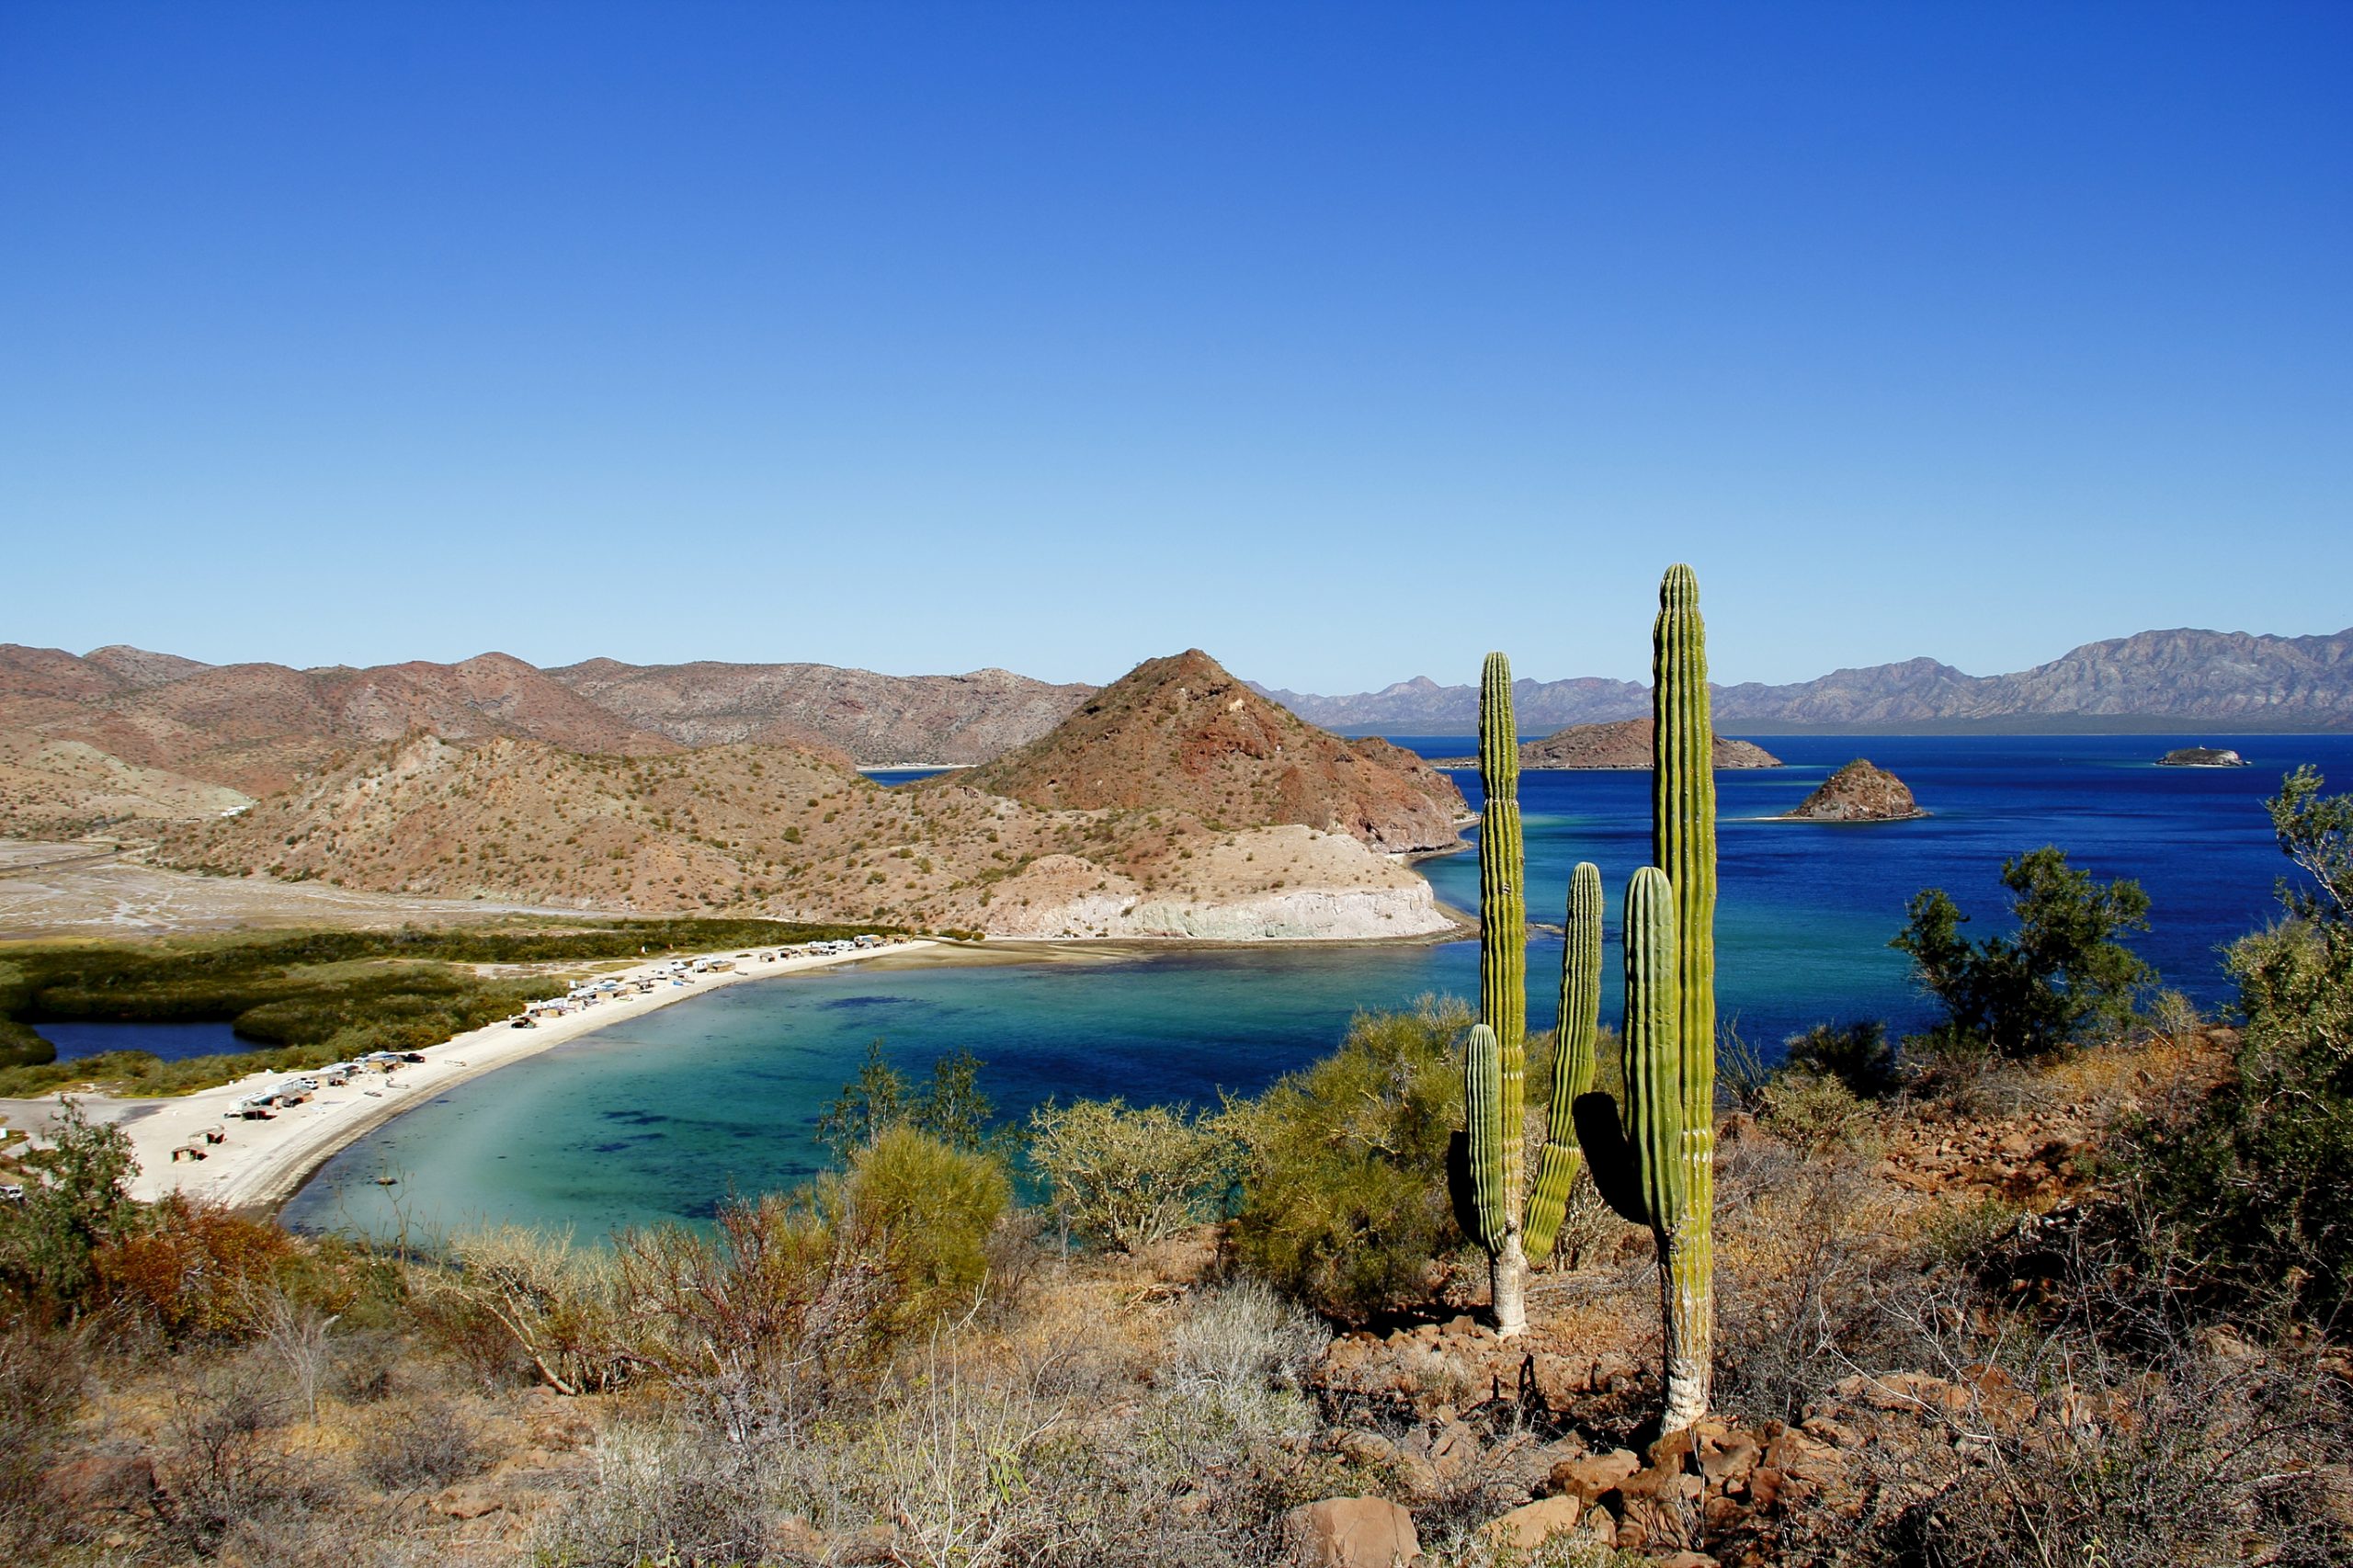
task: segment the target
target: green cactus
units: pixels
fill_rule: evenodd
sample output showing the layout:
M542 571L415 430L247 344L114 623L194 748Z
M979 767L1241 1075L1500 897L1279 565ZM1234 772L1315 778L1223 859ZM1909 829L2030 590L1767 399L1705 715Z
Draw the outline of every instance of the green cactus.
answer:
M1711 1371L1713 1135L1715 1064L1714 913L1716 899L1716 812L1705 637L1696 579L1688 566L1677 564L1665 574L1654 628L1654 862L1673 888L1676 1034L1658 1047L1673 1066L1652 1068L1656 1083L1675 1089L1680 1112L1676 1135L1644 1150L1645 1158L1673 1165L1657 1187L1675 1196L1672 1207L1654 1203L1651 1222L1658 1240L1665 1349L1665 1430L1677 1430L1707 1413ZM1630 1054L1628 1082L1635 1077Z
M1521 1222L1525 951L1522 847L1516 796L1518 764L1507 662L1489 655L1481 701L1481 761L1487 799L1482 826L1481 1024L1466 1055L1466 1136L1478 1242L1490 1253L1492 1298L1499 1334L1524 1328L1521 1286L1526 1256L1549 1256L1582 1155L1595 1165L1597 1184L1628 1220L1652 1227L1658 1249L1665 1353L1664 1431L1679 1430L1707 1413L1711 1369L1714 1046L1713 924L1716 881L1712 740L1704 642L1695 576L1680 564L1665 576L1654 635L1654 858L1630 883L1625 914L1624 1103L1618 1128L1588 1144L1576 1128L1576 1101L1591 1093L1599 992L1601 885L1597 869L1580 864L1572 881L1565 929L1559 1041L1552 1070L1546 1143L1524 1227Z
M1470 1183L1480 1242L1491 1259L1491 1306L1499 1334L1509 1337L1524 1329L1522 1211L1525 1102L1526 933L1523 838L1517 799L1518 745L1508 659L1491 652L1483 667L1479 734L1483 801L1480 840L1481 902L1480 1026L1466 1061L1466 1116L1471 1151Z
M1602 949L1603 893L1599 869L1590 862L1581 862L1574 871L1566 908L1558 1029L1551 1078L1546 1143L1542 1152L1523 1240L1528 1256L1540 1261L1550 1257L1581 1162L1574 1119L1574 1102L1592 1089L1597 1033Z

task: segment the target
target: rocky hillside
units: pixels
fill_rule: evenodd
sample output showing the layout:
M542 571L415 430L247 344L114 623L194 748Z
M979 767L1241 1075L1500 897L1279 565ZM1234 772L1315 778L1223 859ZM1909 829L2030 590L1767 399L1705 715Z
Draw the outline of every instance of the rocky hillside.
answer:
M1787 820L1840 823L1890 822L1914 819L1927 814L1918 805L1908 787L1893 775L1859 757L1838 768L1790 813Z
M582 756L531 740L502 738L466 747L421 733L360 753L236 816L173 828L156 854L162 864L218 874L320 881L381 892L639 913L724 913L986 931L1004 936L1193 937L1222 939L1411 936L1449 927L1426 881L1345 835L1302 826L1213 826L1178 812L1043 810L953 782L927 790L885 790L857 773L842 754L748 743L654 756Z
M2087 728L2152 728L2172 720L2217 722L2249 731L2353 728L2353 629L2327 636L2283 637L2183 629L2094 642L2024 672L1979 678L1929 658L1836 672L1809 682L1777 686L1751 683L1716 687L1715 719L1749 729L2048 728L2061 723ZM1267 693L1313 723L1400 733L1468 733L1475 725L1478 692L1474 685L1440 686L1424 677L1355 696ZM1526 725L1566 725L1638 716L1649 706L1647 687L1636 683L1587 679L1515 683L1516 711Z
M863 767L915 762L969 764L987 761L1044 734L1070 715L1096 688L1083 685L1053 685L994 668L964 675L902 677L812 664L751 665L711 663L641 666L598 659L548 671L550 677L632 724L690 747L739 742L818 740L847 753Z
M1654 720L1643 718L1608 723L1571 726L1540 740L1522 743L1519 753L1521 768L1529 770L1615 769L1649 771L1654 766ZM1712 740L1712 762L1716 769L1767 768L1783 766L1779 758L1754 744L1717 734ZM1476 767L1479 762L1475 756L1443 759L1432 766L1449 767Z
M82 741L125 763L259 796L277 790L348 748L392 740L422 727L455 742L525 736L574 751L641 755L674 750L676 744L593 704L519 659L491 653L450 665L420 662L363 669L334 667L300 671L270 664L212 666L125 648L101 649L85 660L52 650L0 647L0 729L40 740Z
M963 784L1051 809L1121 809L1183 812L1210 824L1290 824L1347 835L1392 854L1451 847L1465 807L1455 785L1411 754L1380 740L1348 742L1311 725L1256 692L1198 649L1149 661L1088 699L1053 733L961 778Z

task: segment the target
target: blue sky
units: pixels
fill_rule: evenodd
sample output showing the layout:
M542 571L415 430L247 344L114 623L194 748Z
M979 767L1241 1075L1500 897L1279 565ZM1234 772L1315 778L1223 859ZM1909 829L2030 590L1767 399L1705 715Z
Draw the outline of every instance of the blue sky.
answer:
M2035 4L1443 6L1138 5L0 5L0 514L10 585L0 639L76 649L125 641L215 660L365 663L503 650L534 660L810 659L911 673L999 666L1092 680L1189 644L1275 686L1352 691L1417 674L1469 681L1490 646L1529 676L1643 675L1656 574L1677 558L1700 571L1719 678L1782 680L1924 653L1991 674L2148 626L2333 631L2353 612L2353 6Z

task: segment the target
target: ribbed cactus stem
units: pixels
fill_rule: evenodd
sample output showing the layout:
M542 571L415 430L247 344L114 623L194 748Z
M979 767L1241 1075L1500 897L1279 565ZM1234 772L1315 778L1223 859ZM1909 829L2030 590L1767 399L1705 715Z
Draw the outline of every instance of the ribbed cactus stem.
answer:
M1711 1239L1715 1040L1713 926L1716 899L1716 812L1705 637L1695 575L1687 565L1671 566L1662 583L1654 636L1654 859L1672 885L1676 909L1678 1026L1675 1063L1680 1129L1672 1151L1679 1201L1673 1210L1657 1209L1666 1344L1665 1431L1687 1426L1707 1411L1711 1370L1712 1308Z
M1655 867L1643 867L1633 876L1627 894L1623 935L1625 997L1624 1048L1625 1133L1634 1158L1643 1207L1661 1234L1683 1208L1687 1192L1680 1153L1683 1121L1680 1077L1679 1001L1674 895L1668 877Z
M1498 1332L1508 1336L1525 1325L1522 1308L1524 1164L1521 1153L1525 1113L1526 929L1523 840L1517 798L1518 758L1509 664L1505 654L1491 652L1483 665L1479 733L1483 801L1481 821L1481 1020L1495 1039L1497 1067L1496 1128L1501 1159L1496 1203L1503 1228L1491 1239L1481 1238L1491 1258L1491 1297Z
M1527 1221L1525 1245L1529 1256L1540 1263L1551 1256L1581 1163L1574 1119L1574 1102L1592 1089L1598 1026L1602 955L1603 892L1599 869L1587 861L1574 869L1566 908L1558 1028L1551 1076L1547 1134Z
M1505 1146L1501 1104L1503 1092L1497 1038L1489 1027L1482 1023L1472 1029L1467 1043L1465 1065L1465 1103L1469 1175L1477 1231L1473 1239L1491 1255L1501 1250L1507 1232L1506 1191L1508 1167L1518 1152Z

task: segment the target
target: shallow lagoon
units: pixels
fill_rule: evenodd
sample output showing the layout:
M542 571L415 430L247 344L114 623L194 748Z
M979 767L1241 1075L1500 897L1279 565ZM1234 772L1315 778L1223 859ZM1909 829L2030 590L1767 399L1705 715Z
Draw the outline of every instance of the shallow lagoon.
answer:
M985 1085L1005 1115L1019 1116L1050 1095L1211 1101L1221 1089L1247 1093L1330 1049L1358 1008L1396 1006L1428 992L1474 993L1475 945L1191 951L1135 960L905 970L855 967L732 987L489 1074L407 1114L335 1158L289 1208L293 1223L429 1232L493 1220L572 1225L587 1237L620 1225L705 1217L725 1193L790 1186L817 1168L813 1121L877 1036L911 1074L960 1046L986 1059ZM1720 1006L1768 1051L1790 1032L1829 1018L1922 1017L1901 956L1886 949L1913 892L1941 884L1986 926L2005 910L1996 875L2003 857L2052 842L2102 876L2138 876L2154 897L2155 930L2136 943L2172 983L2211 1004L2224 997L2215 949L2269 916L2280 858L2259 804L2295 763L2310 760L2353 784L2353 737L1766 737L1789 768L1720 774ZM1532 917L1557 923L1574 862L1591 858L1603 868L1613 925L1626 877L1648 857L1648 778L1635 773L1528 773L1522 783ZM1860 754L1899 773L1935 815L1916 823L1851 826L1771 822L1838 765ZM2236 747L2255 766L2229 770L2157 768L2149 759L2193 740ZM1532 1028L1552 1023L1559 942L1540 932L1530 954ZM1465 908L1475 902L1476 859L1467 853L1422 863L1441 899ZM1410 743L1431 755L1461 755L1461 736ZM1613 973L1604 1017L1618 1006Z

